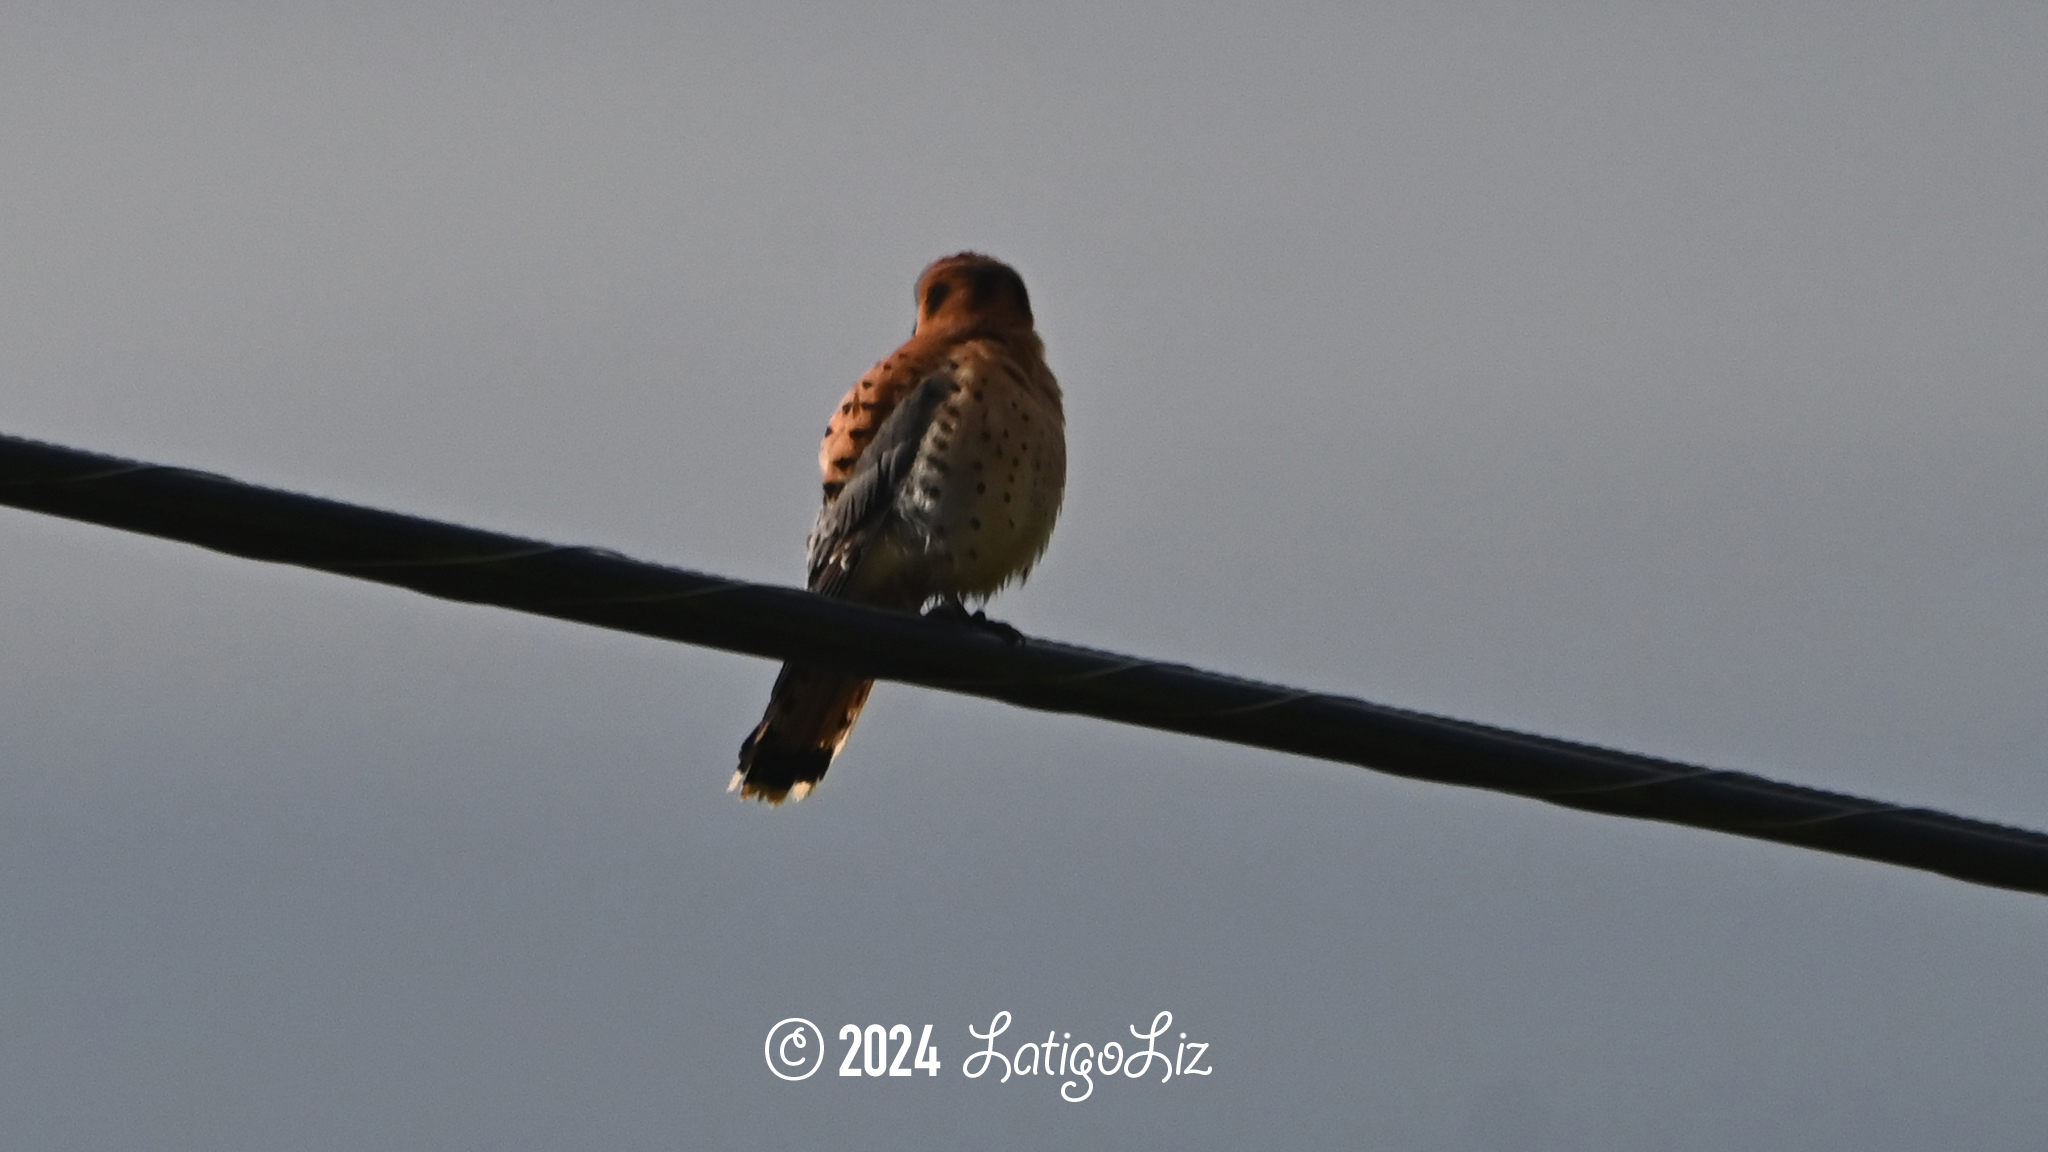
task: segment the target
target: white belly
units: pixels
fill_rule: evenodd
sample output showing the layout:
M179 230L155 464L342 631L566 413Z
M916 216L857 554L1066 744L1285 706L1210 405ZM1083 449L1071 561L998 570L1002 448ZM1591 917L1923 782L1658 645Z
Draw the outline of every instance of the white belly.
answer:
M943 405L927 432L907 482L897 491L896 517L905 530L898 535L896 561L920 572L931 593L983 599L1010 581L1023 578L1046 547L1061 504L1065 477L1064 420L1057 401L1006 380L977 379L992 373L963 374L963 387Z

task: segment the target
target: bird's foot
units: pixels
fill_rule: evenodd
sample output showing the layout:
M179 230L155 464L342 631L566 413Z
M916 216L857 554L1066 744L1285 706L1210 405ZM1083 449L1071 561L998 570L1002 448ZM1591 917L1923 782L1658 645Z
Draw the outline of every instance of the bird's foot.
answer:
M969 613L960 599L948 597L924 613L924 618L969 627L992 634L1012 646L1022 646L1027 640L1022 632L1005 622L989 619L984 612L979 610Z

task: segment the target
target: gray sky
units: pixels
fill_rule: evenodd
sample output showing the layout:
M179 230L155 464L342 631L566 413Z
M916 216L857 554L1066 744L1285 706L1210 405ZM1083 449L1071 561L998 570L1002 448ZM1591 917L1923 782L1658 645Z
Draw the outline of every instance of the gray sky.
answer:
M815 440L840 392L909 331L911 278L932 257L974 246L1022 270L1069 402L1068 508L1039 574L994 608L1026 631L2035 827L2048 827L2048 394L2048 13L2037 5L1393 6L871 5L856 13L760 2L714 7L9 4L0 26L0 430L753 579L795 583L816 494ZM7 511L0 520L0 1144L49 1148L1072 1146L1465 1149L2018 1148L2048 1130L2048 903L1900 870L885 685L818 795L772 812L720 791L774 672L770 664L463 606ZM1163 1010L1210 1051L1213 1076L1105 1084L1074 1106L1047 1080L965 1080L966 1030L1007 1009L1013 1045L1054 1030L1103 1041ZM934 1024L940 1078L856 1079L775 1080L762 1062L770 1024Z

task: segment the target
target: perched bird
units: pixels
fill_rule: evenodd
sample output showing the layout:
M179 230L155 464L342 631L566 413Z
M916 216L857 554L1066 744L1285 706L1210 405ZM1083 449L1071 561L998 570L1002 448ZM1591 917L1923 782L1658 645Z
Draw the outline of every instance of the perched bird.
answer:
M821 448L823 505L808 541L808 588L818 594L908 612L935 601L949 614L965 617L964 600L984 600L1012 580L1022 581L1045 550L1061 504L1065 477L1064 421L1059 386L1046 365L1024 283L1011 267L981 254L962 253L933 262L916 282L916 324L910 340L866 373L836 408ZM730 790L774 804L809 793L843 746L869 694L873 680L825 667L790 662L780 671L765 716L743 744Z

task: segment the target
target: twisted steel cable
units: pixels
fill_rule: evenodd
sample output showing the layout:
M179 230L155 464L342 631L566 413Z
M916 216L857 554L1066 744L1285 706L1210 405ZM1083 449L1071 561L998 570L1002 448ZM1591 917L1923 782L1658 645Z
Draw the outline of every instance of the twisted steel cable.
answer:
M1034 639L1016 645L978 629L829 600L797 589L748 583L641 562L603 549L556 545L250 485L217 475L111 457L0 435L0 504L189 543L237 556L319 569L468 603L486 604L653 637L771 658L835 663L859 673L1051 711L1073 713L1346 763L1406 777L1510 793L1587 811L1668 822L1929 871L1980 884L2048 895L2048 835L1765 779L1392 708L1361 700L1251 681L1178 665Z

